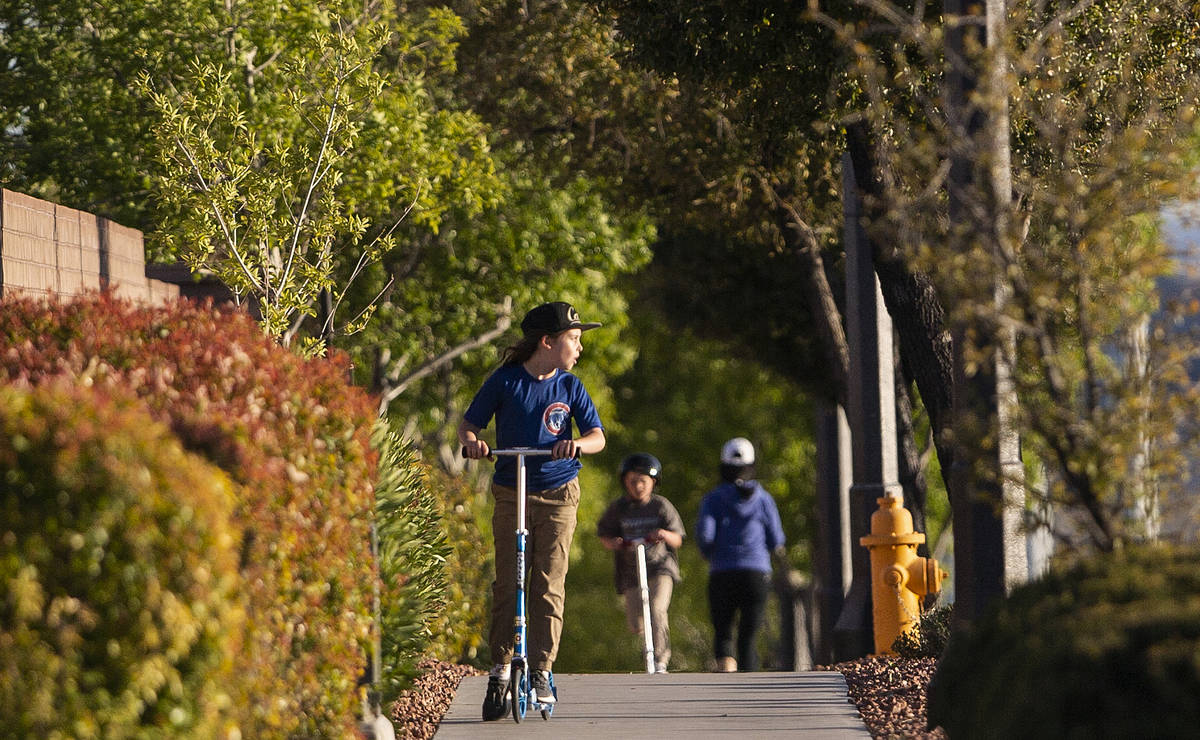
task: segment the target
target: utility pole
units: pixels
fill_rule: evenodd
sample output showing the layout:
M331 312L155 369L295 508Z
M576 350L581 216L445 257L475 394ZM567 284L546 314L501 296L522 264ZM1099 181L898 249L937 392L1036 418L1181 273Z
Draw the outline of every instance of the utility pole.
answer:
M847 394L849 425L851 431L853 480L849 492L849 523L852 581L834 629L834 651L837 661L858 658L873 652L874 644L871 604L871 571L868 551L859 544L859 539L869 533L871 513L877 509L876 500L887 496L903 500L903 487L899 484L895 408L895 359L891 319L885 307L869 244L863 227L860 189L850 155L842 157L844 229L846 253L846 309L850 359Z
M1012 382L1013 337L1001 322L962 313L953 323L955 351L954 418L955 462L950 471L955 552L956 622L970 622L1015 585L1028 579L1028 565L1022 525L1024 486L1019 440L1014 422L1017 401ZM950 135L949 209L951 238L960 254L977 250L992 273L990 288L996 314L1001 314L1010 294L1005 267L1015 264L1016 241L1011 226L1012 195L1007 88L1003 35L1006 9L1003 0L946 0L946 56L948 67L946 111Z

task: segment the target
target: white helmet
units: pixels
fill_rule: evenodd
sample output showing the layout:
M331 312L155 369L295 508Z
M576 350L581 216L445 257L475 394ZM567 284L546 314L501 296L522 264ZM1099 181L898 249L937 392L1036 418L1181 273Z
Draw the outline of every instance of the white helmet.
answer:
M755 464L755 453L754 448L750 441L742 437L737 437L725 442L721 452L721 464L743 466Z

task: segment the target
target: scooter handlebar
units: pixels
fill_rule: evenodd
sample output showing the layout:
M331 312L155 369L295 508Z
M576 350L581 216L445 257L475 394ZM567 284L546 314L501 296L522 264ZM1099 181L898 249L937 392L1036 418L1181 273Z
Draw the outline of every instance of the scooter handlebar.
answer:
M519 455L530 456L550 456L553 454L552 450L534 448L516 447L518 448L495 449L491 449L487 457L492 460L497 456L515 456ZM577 446L573 459L579 459L581 451ZM460 454L465 457L465 447L460 448Z

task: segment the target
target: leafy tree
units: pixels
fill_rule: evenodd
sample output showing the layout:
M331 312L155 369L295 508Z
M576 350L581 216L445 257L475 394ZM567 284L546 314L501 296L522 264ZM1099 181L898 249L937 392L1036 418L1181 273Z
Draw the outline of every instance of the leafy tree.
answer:
M150 197L153 166L150 125L152 119L150 102L139 91L135 81L153 57L157 73L182 75L194 57L212 61L222 56L219 30L239 25L222 21L212 4L183 0L175 2L51 0L33 3L22 0L0 1L0 55L8 82L0 90L0 181L7 187L109 217L126 225L150 231L159 215ZM171 29L172 33L142 33L142 29ZM269 50L258 60L260 65L270 57Z
M162 179L166 211L181 213L178 223L168 223L164 240L169 251L181 253L194 270L211 270L238 295L253 298L267 331L288 344L302 326L303 318L318 314L317 298L325 293L324 312L312 344L338 331L359 331L376 304L367 300L345 327L334 322L350 286L365 268L395 248L393 224L367 241L372 216L412 219L418 227L436 229L446 189L456 188L468 194L466 209L478 209L480 196L470 197L471 187L487 189L487 180L444 187L434 185L441 172L429 162L431 155L412 144L392 145L390 137L416 138L428 149L455 148L480 135L469 119L456 129L442 129L430 138L421 86L403 65L396 65L385 78L379 56L393 29L377 14L349 15L353 3L298 43L279 48L274 73L252 76L231 86L234 77L217 66L198 66L169 92L151 90L150 97L164 120L155 132L166 172ZM479 170L483 142L475 142L456 165ZM371 136L367 156L354 152L361 138ZM386 177L375 173L383 164L399 171ZM457 27L448 24L431 32L453 33ZM408 200L398 217L395 197ZM417 45L412 37L396 40L396 45ZM446 43L447 37L435 37L425 42Z
M4 12L6 32L0 44L16 83L3 91L7 124L1 145L8 154L5 184L107 215L147 231L151 257L190 256L191 264L211 268L239 294L256 296L268 330L288 340L300 334L329 336L337 309L355 328L372 304L340 302L353 275L392 246L386 235L403 219L415 230L435 230L450 201L469 214L491 201L497 185L480 122L468 112L437 109L424 81L425 70L449 64L459 23L442 8L403 14L385 3L279 4L255 0L237 3L89 3L65 0L41 4L9 3ZM301 329L300 319L318 314L317 296L325 297L317 325ZM184 29L173 33L143 33L144 28Z
M863 108L875 133L871 154L878 169L876 229L892 236L900 258L931 275L964 334L960 341L967 376L997 351L1012 351L1019 416L1014 420L1027 445L1049 469L1049 489L1028 492L1067 505L1081 514L1064 533L1103 550L1148 535L1144 517L1129 519L1124 514L1157 487L1179 480L1178 463L1190 455L1175 431L1194 406L1193 391L1183 372L1190 345L1162 327L1148 331L1149 345L1133 347L1159 302L1155 282L1175 269L1158 229L1157 213L1191 183L1192 104L1200 79L1194 43L1200 24L1195 8L1124 0L1082 6L1018 4L993 23L986 46L968 39L958 58L942 47L941 38L954 28L880 4L872 8L889 17L887 41L860 48L853 67L870 105ZM931 115L942 102L930 82L965 75L978 82L960 115ZM948 162L975 163L949 200L940 185ZM862 36L843 24L834 24L853 46ZM996 432L967 432L988 445ZM1011 140L1011 164L997 142ZM1014 350L1005 350L1001 337L1012 332Z
M610 137L586 142L580 134L604 128L611 106L638 89L620 78L612 58L612 30L584 7L560 2L521 4L489 1L454 3L466 31L456 49L456 64L430 74L438 105L448 110L475 110L490 128L489 147L502 185L497 200L476 214L451 203L437 232L397 232L403 248L388 254L363 282L363 298L383 289L381 308L354 350L359 368L374 369L372 382L395 421L437 455L443 468L456 472L463 468L453 431L471 393L496 363L496 346L511 338L513 320L537 303L557 299L569 300L585 315L605 323L605 329L588 334L582 374L595 378L627 368L634 354L615 340L626 320L626 301L613 285L614 277L637 269L648 260L653 228L640 205L624 197ZM601 407L608 408L601 382L592 384Z
M658 270L668 312L677 323L740 343L812 392L846 404L849 352L841 315L840 264L840 154L845 138L840 130L830 130L842 57L831 32L807 20L805 7L769 2L735 6L614 0L600 4L616 13L620 29L631 41L630 58L678 81L679 93L667 118L669 132L658 140L657 167L648 167L647 192L654 194L661 227L672 236L657 250L653 269ZM915 436L913 410L920 403L908 395L914 379L937 389L943 377L921 371L928 366L910 344L901 343L904 374L897 378L897 419L899 424L900 480L919 527L923 527L927 486L920 440ZM899 332L940 337L940 327L930 328L923 319L941 310L929 295L913 292L908 295L923 302L907 314L921 321L896 322ZM898 269L889 284L908 290L913 280L907 270ZM750 292L743 285L779 285L779 290ZM941 420L937 395L930 410L933 420Z
M1058 472L1051 480L1096 523L1094 543L1106 548L1113 540L1113 516L1128 500L1117 489L1139 486L1139 449L1177 421L1179 394L1146 394L1146 382L1173 389L1182 385L1177 358L1156 361L1142 373L1127 374L1108 350L1154 307L1153 277L1167 267L1160 244L1148 239L1155 209L1176 192L1188 162L1178 156L1190 123L1186 101L1195 100L1195 9L1138 2L1014 6L999 27L1004 48L968 44L966 58L947 57L942 40L958 19L922 14L924 6L869 2L823 4L816 13L785 3L695 5L614 0L603 5L615 9L639 59L669 73L717 87L737 136L759 143L778 165L774 191L791 210L783 220L760 208L759 222L783 224L779 238L831 229L838 219L812 202L788 200L792 189L807 187L793 173L837 173L836 152L820 143L845 141L867 196L879 276L900 337L901 355L934 425L943 471L953 467L951 390L955 383L948 322L971 326L979 344L962 362L969 369L995 349L1000 325L1018 326L1022 360L1018 388L1025 409L1017 421ZM998 109L1002 99L1014 101L1007 117L1012 145L1012 209L1002 215L984 174L996 161L991 128L969 137L962 122ZM952 157L978 163L975 191L966 194L963 220L948 222L944 167ZM941 83L975 63L980 85L963 119L946 118ZM997 219L975 227L985 237L954 253L943 245L977 214ZM993 303L997 275L1013 277L1013 297ZM827 176L807 192L814 200L835 186ZM813 310L818 326L836 324L836 314ZM1150 465L1180 458L1162 447ZM1118 419L1146 422L1124 435ZM996 255L979 249L999 239L1005 246ZM1152 412L1144 406L1152 397L1164 402ZM1008 56L1011 72L991 62Z
M337 198L344 162L359 133L358 119L368 111L363 104L381 94L384 80L371 67L381 41L359 38L342 28L314 32L307 46L323 52L310 59L298 58L290 71L292 87L281 106L272 106L271 128L283 128L281 117L293 121L292 131L264 131L247 119L237 95L231 95L232 74L212 65L195 66L189 79L178 84L188 89L157 92L146 79L151 100L164 120L154 131L165 171L161 181L166 210L181 214L163 235L167 250L182 255L193 272L211 272L233 291L236 298L253 300L267 332L289 345L305 315L315 315L318 295L331 290L335 306L345 292L333 284L333 262L344 242L358 249L367 224ZM362 264L378 260L381 253L393 246L389 236L348 255ZM261 87L254 94L261 101Z

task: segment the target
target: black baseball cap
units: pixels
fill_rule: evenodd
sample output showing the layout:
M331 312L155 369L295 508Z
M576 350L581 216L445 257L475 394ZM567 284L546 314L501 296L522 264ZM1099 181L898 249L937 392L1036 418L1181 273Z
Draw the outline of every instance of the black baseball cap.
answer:
M576 328L586 331L603 325L595 322L587 323L582 322L576 309L567 302L556 301L542 304L532 309L526 314L521 323L523 334L528 337L551 335Z

